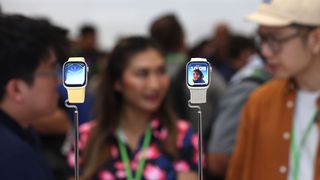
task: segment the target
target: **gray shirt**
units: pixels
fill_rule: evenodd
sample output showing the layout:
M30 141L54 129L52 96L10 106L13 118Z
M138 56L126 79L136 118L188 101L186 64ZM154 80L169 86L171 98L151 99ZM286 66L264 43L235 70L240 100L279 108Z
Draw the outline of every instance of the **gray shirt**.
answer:
M263 76L258 76L254 75L250 76L246 79L236 84L232 84L228 87L226 92L219 104L219 113L216 120L214 125L211 128L211 133L208 144L208 152L217 152L229 154L233 151L234 146L241 112L242 108L251 92L263 83L271 78L271 75L262 69L258 71L260 71Z

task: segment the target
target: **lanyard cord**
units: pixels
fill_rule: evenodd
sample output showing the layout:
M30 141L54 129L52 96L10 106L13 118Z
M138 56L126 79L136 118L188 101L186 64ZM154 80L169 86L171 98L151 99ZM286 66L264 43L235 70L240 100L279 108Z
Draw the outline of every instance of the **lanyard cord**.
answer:
M141 150L142 151L140 159L136 172L136 176L137 177L133 178L133 174L131 168L127 150L126 149L125 145L121 138L119 129L118 131L117 129L117 138L120 151L120 154L122 162L124 163L125 169L127 176L127 180L140 180L142 176L142 172L145 164L145 156L147 149L150 144L151 138L151 127L149 126L146 131L145 134L143 141L143 144Z
M311 131L312 126L317 120L319 116L319 110L318 112L317 110L312 119L309 123L306 130L304 132L302 136L302 138L298 147L296 138L296 133L294 129L294 124L293 122L292 130L291 135L292 133L291 144L292 161L293 165L292 168L293 176L293 180L298 180L299 166L300 159L301 155L302 148L303 148Z

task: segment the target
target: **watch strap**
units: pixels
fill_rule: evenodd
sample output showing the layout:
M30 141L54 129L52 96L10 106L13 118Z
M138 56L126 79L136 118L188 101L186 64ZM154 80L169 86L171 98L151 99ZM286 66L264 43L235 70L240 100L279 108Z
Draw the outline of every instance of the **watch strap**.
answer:
M81 87L83 88L77 88L75 89L71 88L67 88L68 98L69 103L83 103L85 99L85 87Z
M207 89L190 89L190 97L191 97L190 99L191 103L195 104L206 103L206 99Z
M200 62L203 61L207 61L207 59L205 58L191 58L190 62L191 60L191 62L200 61Z
M71 57L67 60L70 62L77 61L85 62L85 59L82 57Z

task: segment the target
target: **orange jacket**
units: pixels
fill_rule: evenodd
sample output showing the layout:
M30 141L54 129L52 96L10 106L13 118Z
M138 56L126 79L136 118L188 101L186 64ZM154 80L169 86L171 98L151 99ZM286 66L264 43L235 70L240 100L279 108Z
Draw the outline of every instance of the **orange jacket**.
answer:
M235 150L230 163L227 176L227 180L287 180L289 160L290 144L292 122L294 111L296 92L296 87L293 81L285 80L272 80L255 91L250 97L243 110ZM318 148L315 171L315 180L320 180L320 148ZM318 109L320 109L320 97L317 101ZM318 128L320 124L318 120Z

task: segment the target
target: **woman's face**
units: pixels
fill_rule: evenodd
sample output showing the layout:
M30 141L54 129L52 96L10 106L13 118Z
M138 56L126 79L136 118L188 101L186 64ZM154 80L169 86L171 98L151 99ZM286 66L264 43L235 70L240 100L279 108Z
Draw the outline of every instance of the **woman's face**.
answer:
M135 55L128 61L128 64L123 73L121 81L116 82L115 89L123 95L124 105L130 108L136 108L143 111L150 113L157 111L163 100L166 95L169 86L170 80L165 68L165 61L159 52L154 49L150 48Z
M193 80L196 81L200 79L200 74L196 71L194 71L193 74Z

